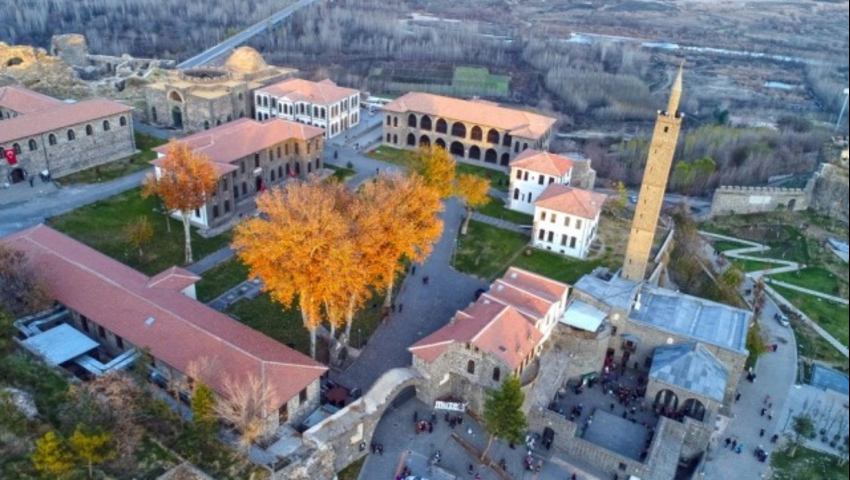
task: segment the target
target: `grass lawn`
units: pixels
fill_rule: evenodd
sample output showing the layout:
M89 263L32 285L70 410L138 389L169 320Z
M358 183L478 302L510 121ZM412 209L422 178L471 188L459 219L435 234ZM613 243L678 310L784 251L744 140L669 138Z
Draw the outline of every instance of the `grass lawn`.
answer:
M775 290L802 311L814 321L846 346L850 343L850 325L848 325L848 318L850 318L850 309L846 306L837 304L779 286L771 285Z
M381 146L371 151L366 155L370 158L399 166L399 167L408 168L410 164L410 159L411 151L404 150L383 146Z
M745 273L760 271L776 268L781 268L782 265L758 261L754 260L736 259L729 259L730 261Z
M843 281L827 270L819 267L814 267L795 272L779 274L771 276L773 279L808 289L835 296L841 296L843 289L846 293L846 287L842 289ZM843 298L848 298L845 294Z
M584 261L566 257L549 252L536 249L531 249L531 255L522 254L514 261L512 265L544 276L552 279L572 285L585 275L589 274L596 268L603 265L604 261Z
M534 216L530 215L508 209L504 204L502 200L490 197L490 203L479 209L478 212L484 215L504 220L522 226L531 226L534 220Z
M508 192L509 188L509 177L507 173L500 171L463 163L457 163L457 175L469 174L488 179L491 184L491 188L498 191Z
M772 466L774 470L774 478L778 480L795 480L799 479L814 480L837 480L850 478L847 466L839 467L835 457L801 447L793 458L788 455L789 451L775 452L772 457Z
M826 363L832 365L836 368L846 371L848 367L848 359L825 340L811 327L803 322L793 320L791 324L794 331L798 347L798 352L799 356L812 360Z
M202 280L196 284L196 291L199 302L210 302L232 288L248 279L248 268L237 258L233 258L210 270L202 275Z
M175 219L170 219L171 233L167 232L166 217L153 211L159 206L156 198L142 198L140 189L134 189L122 194L82 207L67 214L49 219L47 223L53 227L111 257L149 275L155 275L174 265L184 266L184 238L182 222ZM154 230L154 237L144 249L144 256L140 258L138 254L128 242L124 233L128 225L140 217L148 217ZM226 246L232 240L229 232L207 240L193 232L192 240L194 259L200 259Z
M748 246L744 244L722 240L718 240L711 242L715 249L721 252L725 252L729 251L743 248L747 248Z
M510 76L492 75L487 68L471 67L456 67L453 75L452 86L462 88L476 88L485 90L494 95L505 96L509 95Z
M454 266L456 270L488 280L494 279L503 273L514 256L518 255L529 243L529 238L524 235L490 226L473 220L470 224L468 235L459 237L455 257Z
M360 474L363 467L365 463L366 458L365 457L355 462L340 472L339 472L337 476L338 480L358 480Z
M350 169L336 166L328 164L325 164L325 167L334 171L334 173L332 177L336 179L341 182L345 182L350 178L356 175L355 171Z
M151 150L168 142L167 141L140 133L135 132L136 147L140 152L127 158L104 165L87 169L59 179L58 182L63 185L100 183L117 179L150 167L149 162L157 158L157 153Z

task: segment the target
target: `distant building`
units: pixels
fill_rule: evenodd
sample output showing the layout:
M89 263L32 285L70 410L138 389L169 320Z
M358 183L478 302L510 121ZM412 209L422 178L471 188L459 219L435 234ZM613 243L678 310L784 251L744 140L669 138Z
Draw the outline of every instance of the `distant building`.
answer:
M421 146L437 145L447 150L459 161L505 171L513 159L527 149L548 150L556 120L550 117L514 109L501 107L496 104L480 100L469 101L423 93L408 93L384 106L384 145L395 148L414 150Z
M240 47L228 58L223 67L206 67L168 72L165 80L149 85L145 92L147 107L147 119L152 125L192 132L202 131L242 118L254 118L253 101L253 91L292 76L297 70L269 66L257 51L249 47Z
M273 397L264 420L264 434L273 434L281 424L298 425L320 403L320 378L327 370L324 366L194 299L194 284L200 278L180 268L172 268L154 277L148 277L46 226L41 225L3 239L0 243L24 252L42 271L47 290L60 306L43 320L32 323L31 337L22 342L30 349L58 365L99 376L109 370L124 368L138 358L142 349L150 353L151 363L135 367L149 373L152 384L177 389L182 399L189 399L192 382L204 381L219 397L228 398L232 392L230 386L254 378L271 391Z
M586 258L590 252L590 248L597 235L602 209L606 199L605 195L554 183L547 187L534 204L535 217L532 238L533 245L537 248L581 259Z
M255 118L261 121L277 117L325 129L325 138L333 138L359 124L360 118L360 91L341 87L329 80L314 82L298 79L291 79L256 90L254 97L256 114Z
M132 108L103 98L72 103L65 102L16 86L0 88L0 144L5 158L0 158L0 185L19 183L47 171L51 177L57 178L131 156L136 152L132 120Z
M279 119L273 119L262 123L249 119L242 119L192 135L181 140L193 148L195 152L207 155L218 170L220 187L206 206L194 212L191 218L192 223L202 228L217 227L238 217L238 209L249 210L243 205L252 205L257 193L295 178L303 178L323 168L322 152L324 147L324 132L319 128ZM160 157L152 163L157 169L158 176L168 151L168 145L154 149Z

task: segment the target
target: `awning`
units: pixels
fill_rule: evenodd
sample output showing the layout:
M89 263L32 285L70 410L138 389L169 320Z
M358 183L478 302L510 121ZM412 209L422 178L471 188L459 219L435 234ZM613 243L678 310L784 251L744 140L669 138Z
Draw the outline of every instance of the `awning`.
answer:
M52 329L23 341L24 346L42 357L51 364L58 365L83 355L92 350L98 348L99 344L67 324L62 324Z
M568 308L560 322L577 329L593 332L597 332L607 316L606 313L586 303L579 301L574 301Z
M623 334L622 337L625 340L632 343L639 343L641 342L640 338L634 335L630 334Z

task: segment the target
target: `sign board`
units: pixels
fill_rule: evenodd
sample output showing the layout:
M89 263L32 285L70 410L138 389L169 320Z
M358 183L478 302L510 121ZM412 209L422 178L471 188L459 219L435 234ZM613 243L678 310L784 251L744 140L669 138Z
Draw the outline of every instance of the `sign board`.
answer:
M463 413L467 410L468 404L464 403L451 402L439 401L435 401L435 409L438 410L451 411Z

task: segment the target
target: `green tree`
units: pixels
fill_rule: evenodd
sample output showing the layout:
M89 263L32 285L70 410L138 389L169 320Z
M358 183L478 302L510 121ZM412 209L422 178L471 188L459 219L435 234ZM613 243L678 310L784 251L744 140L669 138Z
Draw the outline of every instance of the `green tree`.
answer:
M526 395L521 391L521 383L518 377L511 375L503 384L500 390L490 391L485 403L484 416L485 428L490 436L487 447L482 454L482 460L486 457L496 438L501 438L512 443L520 443L527 429L527 420L522 408Z
M798 448L806 439L814 439L817 433L815 424L811 417L806 414L802 414L793 419L792 427L794 434L794 440L789 456L793 458L796 454Z
M614 189L616 190L617 194L615 198L611 203L612 208L616 211L623 211L627 209L628 203L628 192L625 183L621 181L614 184Z
M112 439L110 433L96 431L86 432L80 425L70 438L70 443L77 457L81 460L86 463L89 475L89 478L93 478L93 466L107 461L115 457L115 452L111 444Z
M750 365L754 364L755 360L766 353L767 349L766 345L761 333L760 323L756 321L753 326L749 329L746 341L746 347L750 355Z
M12 338L15 336L14 318L1 308L0 309L0 354L7 353L13 344Z
M51 431L36 441L36 448L31 457L32 462L37 470L43 473L57 477L65 474L71 471L74 467L74 458L72 453L68 447L55 432Z
M215 398L211 389L205 383L197 383L194 389L191 403L191 407L193 418L193 428L200 437L202 441L206 442L214 436L216 427Z

